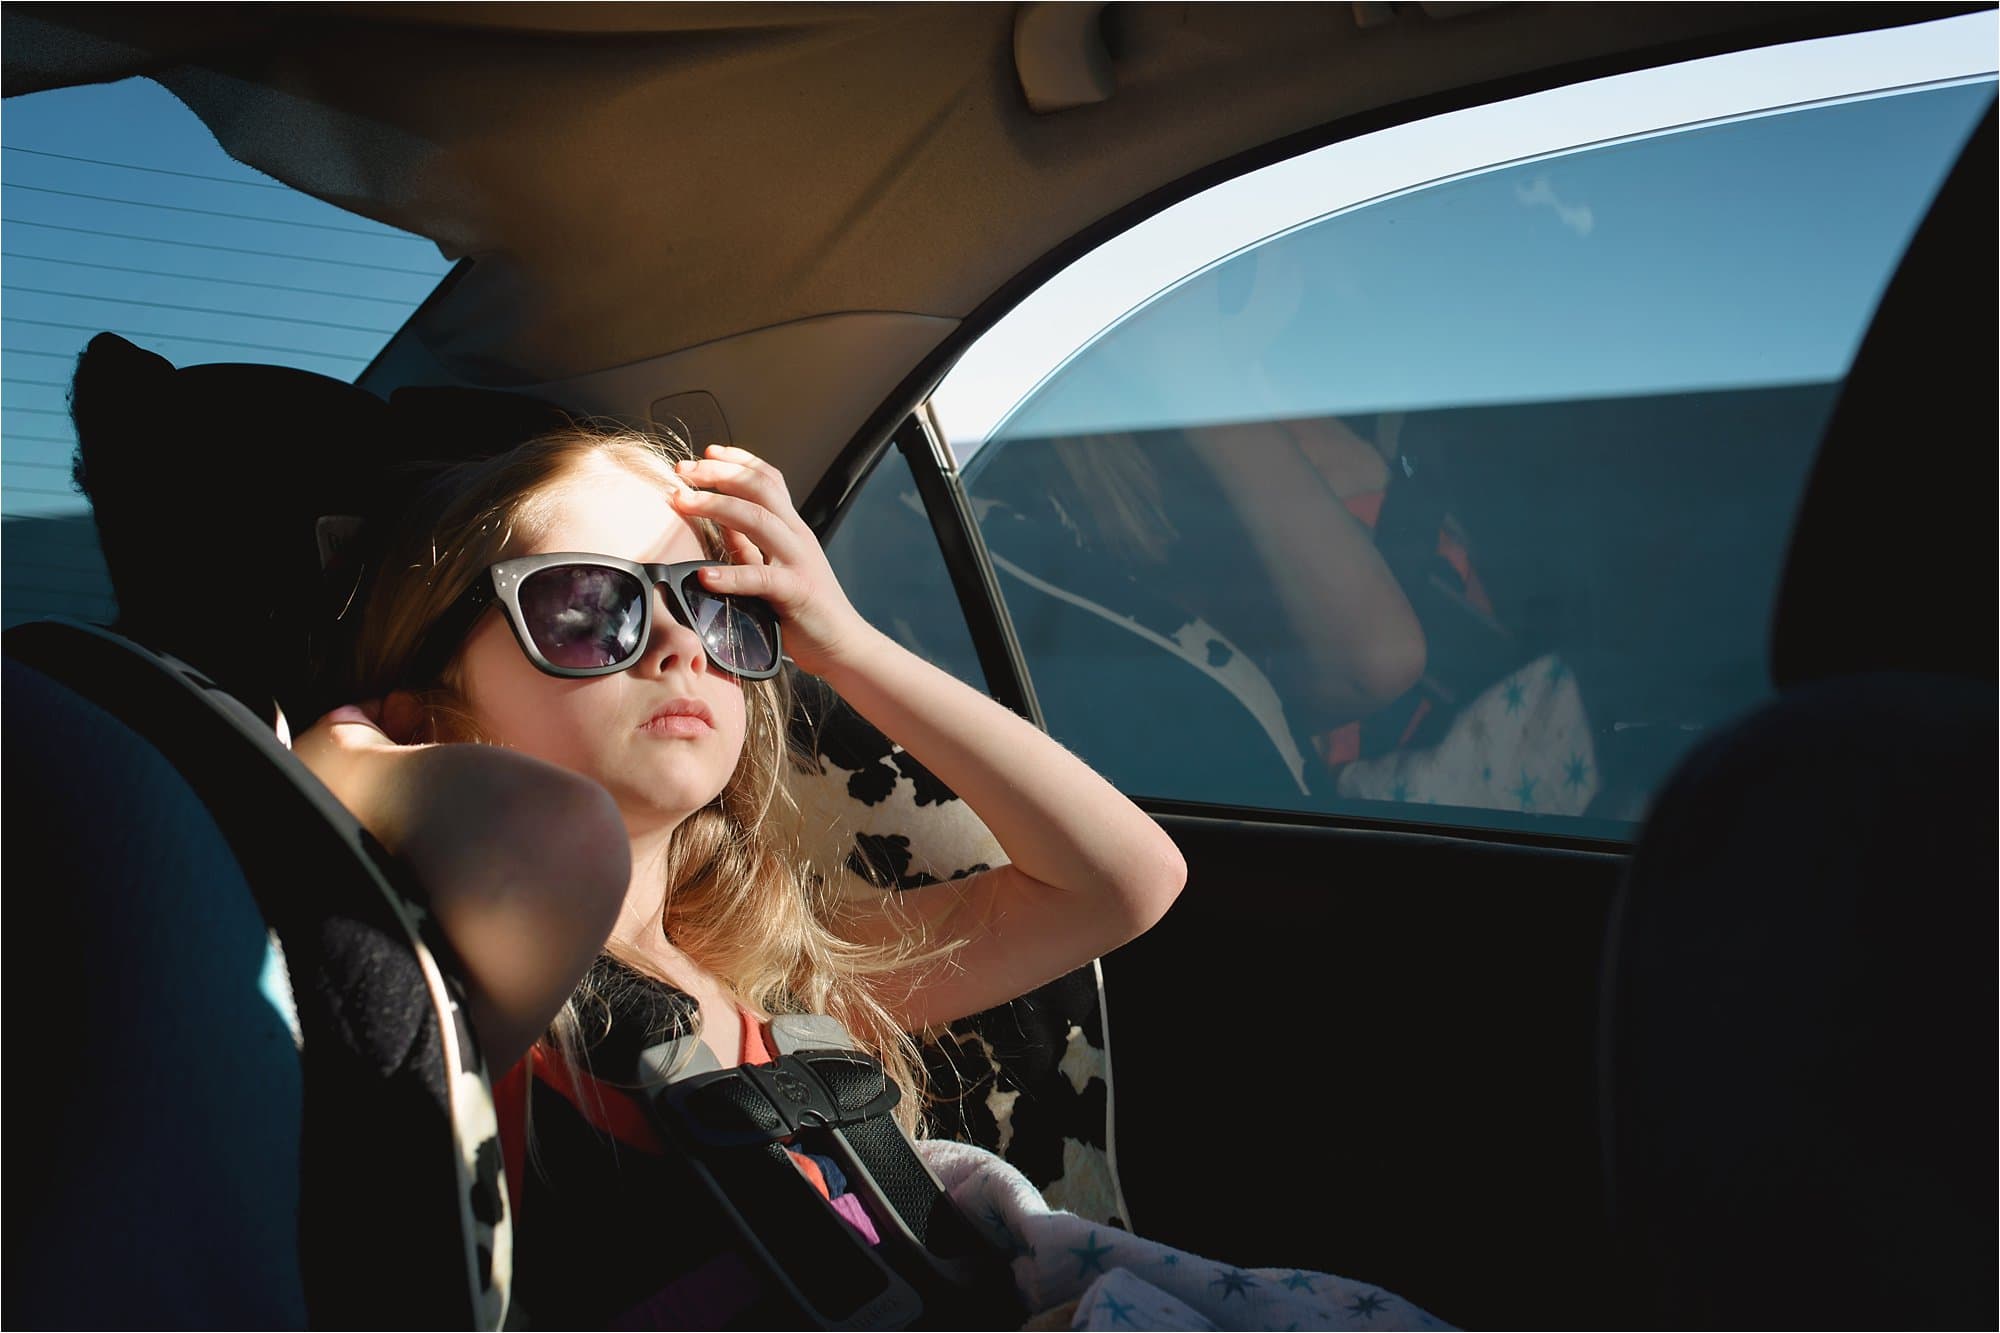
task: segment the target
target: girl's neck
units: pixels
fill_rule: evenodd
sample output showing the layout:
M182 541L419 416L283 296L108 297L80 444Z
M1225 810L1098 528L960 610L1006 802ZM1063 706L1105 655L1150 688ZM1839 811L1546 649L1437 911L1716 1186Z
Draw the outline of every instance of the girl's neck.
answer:
M723 980L678 947L670 937L670 924L664 921L665 898L664 837L654 855L644 855L638 839L633 844L633 878L609 941L614 952L644 973L666 980L695 1000L701 1010L701 1037L725 1067L739 1063L741 1052L740 1002Z
M673 943L665 918L665 887L659 875L646 869L635 870L635 879L624 900L609 940L610 949L650 974L662 976L689 991L702 980L715 980L710 973Z
M673 826L631 835L631 874L617 920L610 935L610 946L657 972L659 966L675 966L687 961L669 942L664 926L666 896L667 854Z

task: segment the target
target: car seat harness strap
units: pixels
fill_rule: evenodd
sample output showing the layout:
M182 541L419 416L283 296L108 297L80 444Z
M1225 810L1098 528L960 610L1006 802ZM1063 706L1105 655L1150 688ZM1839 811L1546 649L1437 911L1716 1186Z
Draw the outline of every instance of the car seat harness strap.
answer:
M860 1050L837 1021L820 1014L773 1019L773 1061L719 1069L697 1036L685 1031L639 1051L634 1072L640 1098L662 1139L681 1150L763 1274L796 1304L808 1326L832 1329L931 1327L1017 1327L1022 1316L1005 1257L986 1243L958 1210L893 1117L902 1092L877 1061ZM793 1167L788 1144L833 1160L873 1223L880 1243L871 1244L843 1220Z

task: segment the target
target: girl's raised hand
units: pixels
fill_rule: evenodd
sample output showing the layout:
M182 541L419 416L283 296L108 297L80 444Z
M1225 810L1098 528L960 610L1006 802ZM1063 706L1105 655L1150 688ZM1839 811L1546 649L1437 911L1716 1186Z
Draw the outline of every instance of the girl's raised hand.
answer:
M359 816L362 812L368 755L415 748L399 738L413 735L422 715L414 698L407 694L394 694L383 700L367 700L334 708L292 741L293 754Z
M334 708L318 720L295 740L293 749L311 768L314 756L328 751L343 752L409 745L421 722L421 709L413 695L399 692L382 699L365 700Z
M785 651L803 670L820 675L867 639L871 629L847 599L815 535L797 513L780 471L744 449L709 445L703 458L677 464L677 475L689 486L675 491L671 502L682 516L708 518L721 527L735 564L701 571L703 586L719 594L756 596L768 601L783 621Z

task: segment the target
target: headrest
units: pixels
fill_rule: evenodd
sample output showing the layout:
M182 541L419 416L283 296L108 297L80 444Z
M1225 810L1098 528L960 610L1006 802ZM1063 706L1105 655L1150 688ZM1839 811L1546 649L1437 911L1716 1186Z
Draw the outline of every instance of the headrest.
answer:
M1774 683L1782 689L1807 680L1874 671L1919 671L1994 680L1996 363L1996 145L1994 112L1990 106L1911 244L1875 316L1847 379L1801 506L1774 617L1771 657Z
M564 418L546 402L499 391L448 388L400 389L388 403L359 387L315 372L261 364L210 364L180 368L112 333L94 336L79 358L70 393L78 444L75 479L88 496L119 609L120 632L191 663L267 719L274 698L296 728L307 724L328 706L313 695L314 663L349 587L322 576L334 547L354 526L321 519L390 511L403 499L393 465L413 457L456 458L495 453Z
M572 415L549 401L514 392L453 386L411 386L394 390L389 397L392 418L403 445L402 456L435 460L461 460L489 456L573 421Z
M1611 917L1604 978L1600 1066L1616 1298L1607 1326L1640 1329L1840 1327L1858 1310L1893 1305L1906 1328L1981 1328L1995 1310L1994 1118L1993 900L1995 692L1984 681L1894 673L1820 681L1792 689L1691 752L1657 796Z

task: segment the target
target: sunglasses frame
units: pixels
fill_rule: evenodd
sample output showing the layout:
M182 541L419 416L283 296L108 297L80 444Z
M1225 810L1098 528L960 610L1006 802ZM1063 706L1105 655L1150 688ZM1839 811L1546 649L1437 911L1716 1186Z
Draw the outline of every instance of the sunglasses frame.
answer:
M435 623L411 673L417 679L433 679L489 606L499 605L524 655L540 672L560 678L587 678L614 674L629 669L645 655L652 638L654 610L653 587L665 587L675 619L699 638L694 616L680 585L695 569L728 565L727 561L708 559L661 564L636 562L596 553L558 552L499 560L490 565ZM593 667L563 667L550 662L531 638L519 602L520 589L529 577L546 569L567 564L611 568L631 575L645 585L644 616L634 653L615 664ZM740 670L717 661L704 642L702 653L717 669L743 680L764 680L777 676L783 667L782 631L778 617L761 598L730 594L710 594L730 601L760 605L768 612L773 654L773 666L760 671Z

